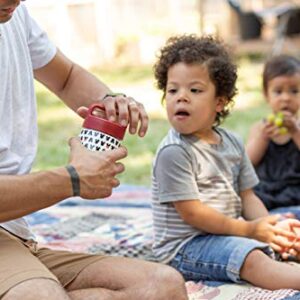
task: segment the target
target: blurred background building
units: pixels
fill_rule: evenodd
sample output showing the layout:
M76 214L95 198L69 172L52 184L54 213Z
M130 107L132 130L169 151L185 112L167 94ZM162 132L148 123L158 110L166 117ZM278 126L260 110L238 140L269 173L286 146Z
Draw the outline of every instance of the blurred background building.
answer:
M153 62L157 50L170 35L183 33L212 34L218 35L233 46L238 51L259 51L280 52L284 51L285 43L289 43L286 49L299 51L300 13L297 15L300 5L300 0L291 1L269 0L245 0L241 1L219 0L101 0L27 0L26 4L31 13L46 31L59 48L70 57L85 67L97 66L115 62L127 64L148 64ZM288 35L286 31L288 24L293 17L296 33Z

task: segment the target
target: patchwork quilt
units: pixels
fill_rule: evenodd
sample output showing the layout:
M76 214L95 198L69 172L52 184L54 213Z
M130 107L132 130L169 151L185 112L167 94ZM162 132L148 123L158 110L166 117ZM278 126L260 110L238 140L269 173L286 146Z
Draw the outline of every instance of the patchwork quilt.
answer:
M150 189L142 187L123 185L116 189L112 196L101 200L85 200L78 198L69 198L59 204L32 214L27 217L39 243L48 247L55 249L114 255L139 258L152 261L154 258L151 251L152 239L152 228L150 198ZM221 282L196 282L188 281L186 285L190 300L267 300L300 300L300 292L293 290L286 289L271 291L259 288L246 284L233 284Z

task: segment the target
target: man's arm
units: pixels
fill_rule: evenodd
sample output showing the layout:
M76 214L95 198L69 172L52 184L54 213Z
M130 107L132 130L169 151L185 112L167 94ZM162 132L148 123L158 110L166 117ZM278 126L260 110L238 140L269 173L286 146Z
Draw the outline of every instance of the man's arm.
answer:
M129 97L120 96L103 98L106 94L111 92L107 86L93 75L69 59L58 50L54 58L45 66L34 71L34 77L60 98L73 110L83 116L85 115L87 110L79 107L87 107L91 104L97 102L101 102L105 108L106 113L106 117L112 121L118 121L121 125L126 126L129 122L129 132L133 134L137 131L140 122L140 127L138 131L140 136L144 136L147 130L148 124L148 118L146 113L142 104Z
M26 175L0 175L0 182L1 197L0 206L0 222L3 222L18 218L33 212L52 205L63 199L72 196L72 188L70 178L65 168L61 167L51 171L39 172Z
M66 168L63 167L52 170L24 175L4 175L0 176L0 185L1 197L0 206L0 222L2 222L21 217L38 210L52 205L60 201L73 195L71 180ZM69 163L76 169L80 179L80 196L87 199L93 199L107 197L112 194L112 189L120 184L115 176L124 171L124 166L117 161L123 158L127 155L125 148L102 152L94 152L87 149L82 145L79 139L73 138L70 142L71 151Z
M34 71L34 77L65 102L75 113L80 106L88 106L93 103L98 102L108 93L112 91L104 84L93 75L66 57L63 53L58 50L55 56L48 64L41 68Z

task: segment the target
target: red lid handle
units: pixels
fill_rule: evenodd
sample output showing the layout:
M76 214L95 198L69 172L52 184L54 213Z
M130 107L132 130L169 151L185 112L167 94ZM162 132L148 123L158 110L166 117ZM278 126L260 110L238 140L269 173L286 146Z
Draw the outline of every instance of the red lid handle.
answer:
M122 140L125 134L125 133L127 126L122 126L116 122L112 122L106 119L101 117L102 116L93 115L93 111L97 108L105 112L105 108L100 104L96 103L91 105L88 110L88 113L84 121L83 126L85 128L86 128L106 133L118 139L118 140Z
M91 105L90 105L88 109L88 114L91 115L92 115L93 111L97 108L98 108L103 111L105 112L105 108L100 104L96 103Z

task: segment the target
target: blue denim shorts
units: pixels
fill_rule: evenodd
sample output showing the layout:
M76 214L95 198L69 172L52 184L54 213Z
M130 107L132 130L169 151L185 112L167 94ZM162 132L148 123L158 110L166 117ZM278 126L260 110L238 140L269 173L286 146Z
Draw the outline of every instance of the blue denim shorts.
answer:
M255 249L260 249L269 256L274 258L274 252L269 245L252 239L233 236L211 235L201 235L193 238L183 246L169 264L180 272L186 280L203 281L207 280L212 281L232 281L238 283L245 282L240 279L240 270L248 254Z
M280 207L273 209L268 212L271 214L281 214L288 213L293 213L298 220L300 220L300 207L298 206L289 206L285 207Z

